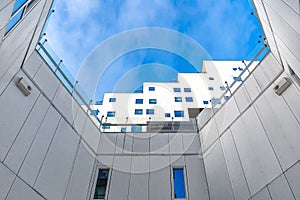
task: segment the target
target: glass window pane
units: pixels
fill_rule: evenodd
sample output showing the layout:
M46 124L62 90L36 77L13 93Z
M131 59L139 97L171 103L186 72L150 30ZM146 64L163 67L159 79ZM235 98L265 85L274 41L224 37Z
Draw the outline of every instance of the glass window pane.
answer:
M28 0L17 0L15 4L14 3L14 7L12 13L15 13L23 4L24 6L24 3Z
M109 169L99 169L98 174L98 175L95 191L94 195L94 199L105 199L105 197L107 185L109 173Z
M143 99L136 99L135 103L138 104L143 104Z
M108 111L107 113L107 117L115 117L115 112L113 111Z
M142 132L142 126L135 125L137 126L132 126L131 128L131 132Z
M191 97L185 97L187 103L188 102L193 102L193 98Z
M165 113L165 117L171 117L170 113Z
M175 97L175 102L182 102L182 98L180 97Z
M175 199L180 198L186 198L185 191L184 173L184 172L183 168L179 168L181 169L173 169L173 177L174 183L173 181L174 187L174 195Z
M184 111L174 111L175 118L176 117L184 117Z
M173 88L173 91L176 92L181 92L181 89L179 88Z
M143 110L141 109L135 109L135 115L142 115L143 114Z
M184 88L184 92L191 92L191 88Z
M149 99L149 104L157 104L157 100L155 99Z
M24 8L20 10L9 22L6 28L6 33L8 33L17 23L22 17L23 11L24 13Z
M146 112L146 114L151 115L155 114L154 113L154 109L147 109Z
M111 98L110 97L109 102L116 102L116 98Z
M155 91L155 87L149 87L149 91Z

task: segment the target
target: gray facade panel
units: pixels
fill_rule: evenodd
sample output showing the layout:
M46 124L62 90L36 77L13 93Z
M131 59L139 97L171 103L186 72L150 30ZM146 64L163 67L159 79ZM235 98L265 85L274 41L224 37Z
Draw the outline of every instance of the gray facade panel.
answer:
M290 168L285 174L291 189L294 195L297 200L300 199L300 189L299 191L300 185L300 165L298 162L297 164Z
M14 181L16 176L5 166L1 163L0 164L0 178L1 176L0 183L0 199L5 199L5 198L9 191L11 186L12 185ZM4 180L6 181L3 181Z
M280 176L268 186L269 191L272 198L272 200L294 200L294 198L290 188L286 179L284 175L282 175Z

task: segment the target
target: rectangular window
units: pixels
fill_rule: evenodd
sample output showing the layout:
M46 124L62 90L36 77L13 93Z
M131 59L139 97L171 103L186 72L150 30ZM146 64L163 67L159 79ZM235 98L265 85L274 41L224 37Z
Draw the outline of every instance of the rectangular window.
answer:
M242 78L240 77L233 77L234 81L242 81Z
M179 88L173 88L173 91L176 92L181 92L181 89Z
M186 102L193 102L193 98L191 97L185 97Z
M131 126L131 132L142 132L142 126L134 125L136 126Z
M116 98L109 98L109 102L116 102Z
M21 19L25 8L22 8L22 9L18 11L19 12L15 14L14 17L11 18L6 28L6 30L5 34L7 34L19 21Z
M185 180L184 169L182 168L173 168L173 179L174 197L176 199L184 199L186 198L185 189Z
M135 104L143 104L143 99L136 99Z
M157 104L157 99L149 99L149 104Z
M184 92L191 92L191 88L184 88Z
M209 103L209 101L203 101L204 106L205 105L208 105Z
M170 113L165 113L165 117L171 117Z
M154 115L154 109L147 109L146 112L147 115Z
M182 97L175 97L175 102L182 102Z
M214 90L213 87L208 87L209 90Z
M149 91L155 91L155 87L149 87Z
M177 117L184 117L184 111L174 111L174 116Z
M110 125L104 125L103 124L102 129L110 129Z
M225 86L220 86L220 90L224 90L222 91L226 90L226 87Z
M239 71L243 71L243 68L239 67L238 68Z
M141 109L135 109L135 115L142 115L143 114L143 110Z
M108 111L107 113L107 117L115 117L115 111Z
M214 78L213 77L209 77L209 80L214 80Z
M221 104L221 100L218 98L212 98L211 101L212 104Z
M96 185L94 194L94 198L92 199L104 199L106 198L107 188L109 173L109 169L99 169L98 171L98 175Z

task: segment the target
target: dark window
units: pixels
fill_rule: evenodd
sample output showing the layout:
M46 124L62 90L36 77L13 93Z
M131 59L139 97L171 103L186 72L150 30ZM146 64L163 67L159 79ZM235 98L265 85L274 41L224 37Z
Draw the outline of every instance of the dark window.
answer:
M142 115L143 114L143 110L141 109L135 109L135 115Z
M209 80L214 80L214 78L213 77L209 77Z
M146 112L146 114L151 115L155 114L154 113L154 109L147 109Z
M182 102L182 97L175 97L175 102Z
M155 87L149 87L149 91L155 91Z
M109 98L109 102L116 102L116 98Z
M193 102L193 98L191 97L185 97L186 102Z
M102 128L105 129L110 129L110 125L103 125Z
M173 179L174 191L174 195L175 199L184 198L186 198L185 191L185 187L184 172L183 168L177 168L179 169L174 168L173 171Z
M213 87L208 87L209 90L214 90Z
M184 117L184 111L174 111L174 116L177 117Z
M233 71L236 71L237 69L238 68L233 68Z
M107 117L115 117L115 111L108 111L107 113Z
M234 81L242 81L242 78L240 77L233 77Z
M184 88L184 92L191 92L191 88Z
M238 68L239 71L243 71L243 68L239 67Z
M106 190L107 186L109 173L109 169L99 169L98 174L95 190L94 195L94 199L105 199L106 194Z
M207 105L208 103L209 105L209 101L203 101L203 104Z
M228 96L224 96L225 101L226 101L231 97Z
M226 87L224 86L220 86L221 91L222 90L226 90Z
M179 88L173 88L173 91L176 92L181 92L181 89Z
M143 104L143 99L136 99L135 104Z
M165 117L171 117L170 113L165 113Z
M149 99L149 104L157 104L157 100L155 99Z

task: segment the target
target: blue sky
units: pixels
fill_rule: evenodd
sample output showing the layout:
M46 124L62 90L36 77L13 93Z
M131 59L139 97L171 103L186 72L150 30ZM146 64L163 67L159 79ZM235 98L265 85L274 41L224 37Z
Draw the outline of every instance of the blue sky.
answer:
M63 59L65 64L72 74L76 77L88 55L100 44L116 34L129 30L146 27L157 27L169 29L183 33L194 40L203 47L211 59L218 60L237 60L250 59L258 49L258 43L259 37L262 33L257 19L250 14L254 10L249 0L158 0L62 0L57 0L55 8L55 12L51 17L46 32L49 43L55 52ZM168 81L176 79L176 72L192 72L196 71L194 66L176 54L158 49L141 49L130 52L113 61L97 81L98 88L87 92L97 100L101 99L104 92L130 92L137 88L142 81Z

